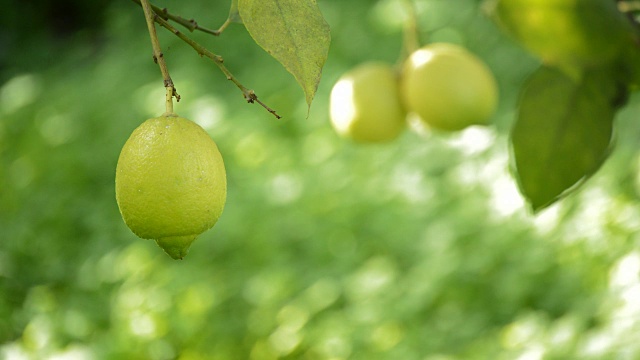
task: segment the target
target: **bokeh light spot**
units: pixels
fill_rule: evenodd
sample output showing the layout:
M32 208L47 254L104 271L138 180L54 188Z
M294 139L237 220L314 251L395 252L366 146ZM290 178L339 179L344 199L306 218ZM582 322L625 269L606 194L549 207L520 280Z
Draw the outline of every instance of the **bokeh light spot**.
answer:
M282 356L288 355L290 353L299 345L302 340L302 335L296 330L285 326L281 326L276 329L269 337L269 342L279 355Z
M271 202L275 204L287 204L295 201L301 196L303 189L303 185L300 180L295 174L288 173L286 174L279 174L273 177L269 183L269 187L268 196Z
M217 97L211 95L207 95L196 99L190 107L186 111L188 115L187 117L197 123L205 129L210 130L217 130L221 125L227 111L227 106L222 100Z
M30 185L34 178L36 170L35 166L30 158L25 155L15 160L11 165L9 170L10 178L13 184L17 188L25 188Z
M388 322L390 323L385 323L378 326L374 329L371 335L371 340L374 345L378 350L383 351L387 351L394 347L401 341L404 336L404 332L401 326L394 322Z
M43 120L40 126L40 131L43 137L50 145L55 146L61 145L73 139L77 133L77 128L70 114L57 114L55 115L49 116Z
M33 102L40 94L42 90L42 85L39 76L32 74L24 74L13 77L0 88L0 112L6 114L10 114L23 107Z
M346 287L348 295L355 300L361 300L375 295L381 292L389 286L396 278L397 272L396 267L393 261L386 257L381 256L370 259L348 279L348 284Z
M339 297L341 292L339 284L334 280L327 278L322 278L314 283L304 291L302 298L303 297L304 302L311 310L316 312L324 309L334 303Z
M264 137L255 133L254 134L250 134L242 138L237 144L235 148L235 154L237 162L243 167L252 168L258 167L261 164L267 159L269 152L269 147L268 143Z

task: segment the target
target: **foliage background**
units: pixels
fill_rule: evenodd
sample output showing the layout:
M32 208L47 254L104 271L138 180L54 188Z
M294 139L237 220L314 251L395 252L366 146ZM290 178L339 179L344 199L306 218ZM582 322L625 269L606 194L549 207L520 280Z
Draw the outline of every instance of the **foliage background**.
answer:
M232 72L286 118L280 122L260 108L245 104L239 91L208 61L160 28L159 33L171 74L183 98L175 111L204 125L218 144L228 166L229 192L225 213L215 228L201 236L185 261L174 262L151 242L138 239L122 223L114 197L114 170L120 149L135 126L163 111L164 90L159 72L153 61L141 9L131 1L97 2L62 2L61 22L44 3L9 1L0 13L0 322L0 357L7 359L553 359L637 359L640 355L640 288L638 143L637 98L617 117L617 149L604 167L581 191L535 217L528 213L510 175L507 138L522 81L539 65L481 14L477 0L416 0L425 40L458 42L483 58L497 75L502 99L494 127L448 135L409 131L392 145L358 146L338 138L330 127L327 114L329 88L344 71L366 60L396 61L400 52L402 11L394 0L325 0L318 2L332 29L332 46L321 85L308 117L302 91L284 69L253 43L242 26L234 24L218 39L194 32L192 36L222 57ZM163 1L156 3L213 29L225 20L229 1ZM40 20L34 28L21 20L27 15Z

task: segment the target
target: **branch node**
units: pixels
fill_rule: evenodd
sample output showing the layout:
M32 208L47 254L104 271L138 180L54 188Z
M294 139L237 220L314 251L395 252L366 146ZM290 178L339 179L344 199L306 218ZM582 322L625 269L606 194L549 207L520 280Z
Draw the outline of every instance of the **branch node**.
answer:
M247 101L250 103L254 103L254 101L258 99L257 95L255 94L254 90L248 90L247 94L246 95Z

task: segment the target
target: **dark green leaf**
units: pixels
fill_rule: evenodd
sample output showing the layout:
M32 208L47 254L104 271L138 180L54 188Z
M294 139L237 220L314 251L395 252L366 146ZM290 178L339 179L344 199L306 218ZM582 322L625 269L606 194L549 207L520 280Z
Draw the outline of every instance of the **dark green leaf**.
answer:
M520 189L536 212L566 195L568 191L595 172L607 157L612 138L612 124L615 112L615 101L620 95L614 79L609 72L592 72L584 74L580 79L575 79L554 68L544 67L533 74L526 85L521 97L518 116L511 139Z
M330 34L329 27L314 0L239 0L238 6L241 17L249 33L257 43L277 60L292 74L305 92L307 104L310 105L318 86L321 76L321 72L328 55L330 40Z

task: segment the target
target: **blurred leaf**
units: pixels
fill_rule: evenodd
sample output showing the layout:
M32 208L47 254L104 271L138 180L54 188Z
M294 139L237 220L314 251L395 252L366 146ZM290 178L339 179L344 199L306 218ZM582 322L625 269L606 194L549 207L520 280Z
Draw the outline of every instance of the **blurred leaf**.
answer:
M632 89L637 90L640 86L640 47L637 45L633 46L627 46L624 51L622 55L620 60L620 64L619 68L620 72L618 75L621 81L625 83Z
M512 143L520 189L527 198L536 212L566 195L568 189L593 174L607 157L612 135L612 124L615 112L614 103L617 99L617 90L615 80L606 72L594 72L585 74L581 79L575 80L557 69L542 66L529 80L524 89L520 102L518 117L512 132Z
M634 35L630 22L617 8L615 1L607 0L582 0L578 1L556 0L541 1L521 0L491 0L487 2L487 7L493 19L508 33L530 51L541 58L545 63L569 67L576 66L580 67L601 64L611 61L617 57L622 49Z
M305 92L307 104L310 106L320 81L322 69L327 58L330 42L330 30L317 5L315 0L239 0L238 6L240 14L245 25L250 34L257 43L283 65L296 79Z
M240 23L242 23L242 19L239 12L238 7L238 0L232 0L230 9L229 14L229 20L233 22Z

